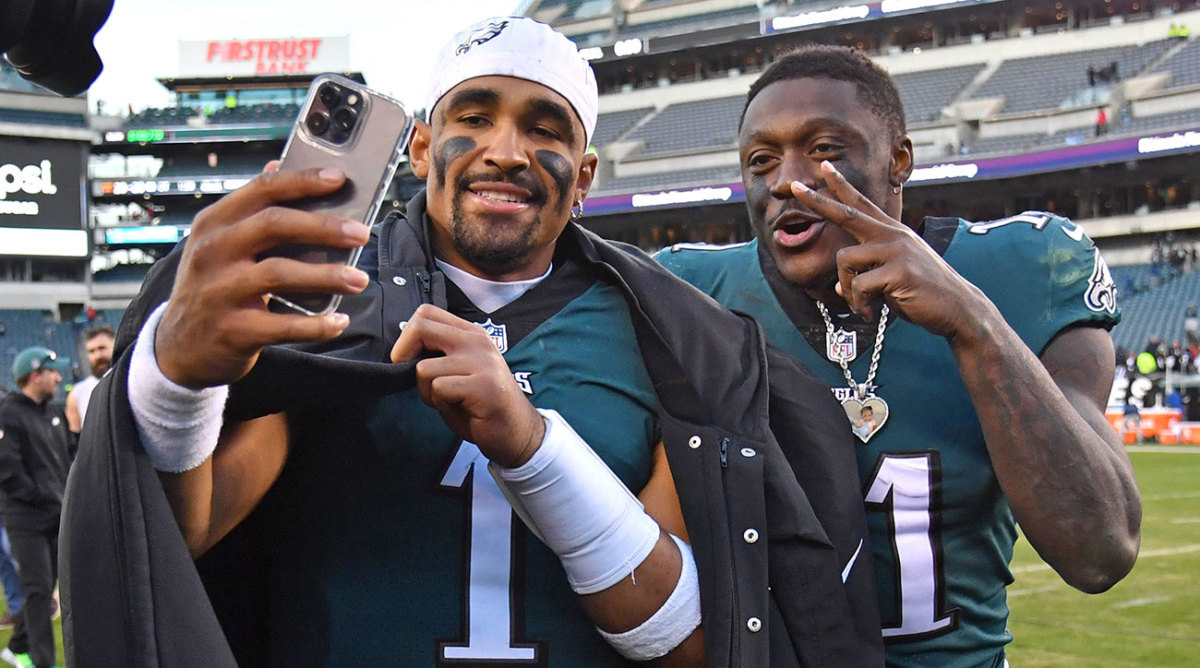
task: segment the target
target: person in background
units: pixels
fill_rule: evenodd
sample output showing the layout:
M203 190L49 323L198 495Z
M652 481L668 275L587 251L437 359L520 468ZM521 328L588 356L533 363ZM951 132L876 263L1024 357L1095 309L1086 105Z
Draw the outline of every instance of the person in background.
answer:
M91 373L85 378L75 383L66 396L66 414L70 430L76 434L80 433L92 393L101 378L111 367L115 334L112 327L106 324L87 329L84 336Z
M23 349L14 359L12 372L20 390L0 401L0 516L7 531L25 600L17 614L13 634L7 647L22 665L46 668L56 665L55 645L52 622L58 566L58 534L64 493L69 470L75 455L76 440L69 431L62 409L52 401L62 380L61 370L70 368L70 362L44 346Z

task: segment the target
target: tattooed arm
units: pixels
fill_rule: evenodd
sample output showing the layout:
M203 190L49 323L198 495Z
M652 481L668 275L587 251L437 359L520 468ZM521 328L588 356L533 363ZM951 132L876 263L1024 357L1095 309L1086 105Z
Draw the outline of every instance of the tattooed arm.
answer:
M1046 347L1039 362L989 303L988 315L974 320L974 327L950 339L958 366L979 416L996 475L1025 536L1041 556L1070 585L1091 594L1109 589L1133 567L1140 541L1141 504L1130 461L1104 414L1114 369L1114 353L1110 336L1098 327L1077 327L1063 331Z

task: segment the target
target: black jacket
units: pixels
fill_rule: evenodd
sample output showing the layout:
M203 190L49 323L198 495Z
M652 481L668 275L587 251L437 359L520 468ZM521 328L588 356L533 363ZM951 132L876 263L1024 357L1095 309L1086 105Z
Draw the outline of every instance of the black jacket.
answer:
M660 426L698 564L707 656L711 666L882 666L882 648L865 521L853 450L843 413L826 388L793 361L767 350L757 325L747 317L734 315L661 268L637 249L605 241L571 224L559 242L577 244L582 255L626 293L644 357L661 403ZM178 252L158 262L118 331L118 372L106 375L93 399L107 408L85 424L79 461L70 481L62 537L62 587L67 661L76 666L230 666L235 662L229 646L245 636L243 605L224 602L226 593L254 586L236 539L223 541L200 561L203 581L189 557L155 473L141 449L125 395L129 347L146 315L169 294ZM373 275L366 291L343 302L352 324L337 341L321 346L267 348L250 374L232 388L226 419L245 419L325 396L340 404L364 393L396 392L413 384L413 365L386 362L401 322L423 302L445 305L445 282L428 253L424 227L394 216L377 228L358 265ZM423 221L423 195L410 204L409 219ZM746 529L756 529L765 539L746 541ZM844 586L841 569L856 558Z
M0 513L5 527L11 530L44 531L57 529L69 469L75 453L74 440L68 429L66 419L61 407L48 401L37 403L22 392L15 392L0 399Z

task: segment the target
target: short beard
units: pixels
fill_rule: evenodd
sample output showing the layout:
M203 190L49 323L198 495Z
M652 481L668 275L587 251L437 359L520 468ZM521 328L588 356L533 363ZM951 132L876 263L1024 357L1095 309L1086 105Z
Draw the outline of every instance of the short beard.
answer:
M452 245L458 254L475 268L491 276L500 276L514 273L522 269L523 261L535 247L536 237L542 222L540 210L531 224L526 225L514 234L490 234L485 225L471 225L462 211L461 196L456 196L453 203L450 228Z

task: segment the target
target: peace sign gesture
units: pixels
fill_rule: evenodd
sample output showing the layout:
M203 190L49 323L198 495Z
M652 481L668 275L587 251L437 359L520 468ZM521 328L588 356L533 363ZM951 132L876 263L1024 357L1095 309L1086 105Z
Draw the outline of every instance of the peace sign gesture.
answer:
M978 326L979 315L994 307L981 291L961 276L909 227L888 215L851 185L828 160L821 163L821 172L833 197L821 194L799 181L792 181L791 190L797 200L852 236L859 243L839 249L837 254L838 294L844 298L851 309L868 320L873 320L879 302L885 302L896 313L935 334L949 338Z

